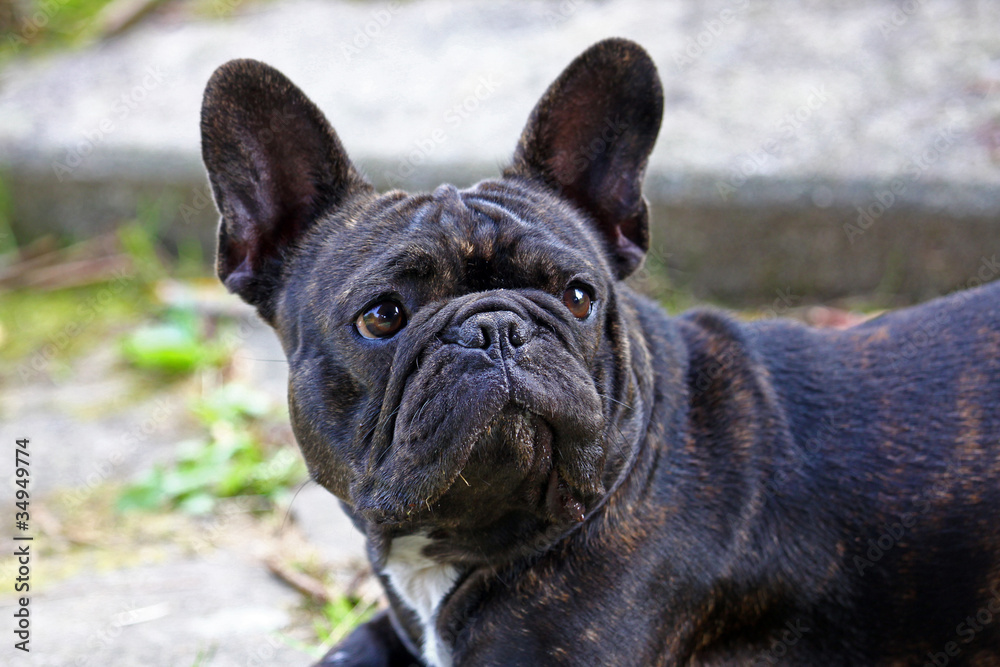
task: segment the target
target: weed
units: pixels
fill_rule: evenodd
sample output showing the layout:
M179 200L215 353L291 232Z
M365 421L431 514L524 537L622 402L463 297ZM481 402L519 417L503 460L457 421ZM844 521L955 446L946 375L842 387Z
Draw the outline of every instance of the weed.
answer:
M344 638L354 628L370 619L378 608L378 599L363 599L353 596L341 596L324 605L321 610L321 618L315 621L313 627L317 637L324 647L332 647Z
M228 384L194 405L192 411L207 429L207 438L185 441L177 445L175 461L168 465L156 465L121 494L119 509L153 510L174 507L196 514L210 512L220 498L249 495L262 497L272 506L284 500L294 486L305 479L305 469L300 456L290 449L277 449L266 444L262 433L266 418L272 411L269 400L262 394L239 384Z
M166 311L161 322L141 326L130 333L122 340L121 351L125 360L140 370L158 372L169 375L189 373L199 368L223 366L229 358L231 350L217 338L211 338L205 331L206 326L196 312L187 308L173 308Z

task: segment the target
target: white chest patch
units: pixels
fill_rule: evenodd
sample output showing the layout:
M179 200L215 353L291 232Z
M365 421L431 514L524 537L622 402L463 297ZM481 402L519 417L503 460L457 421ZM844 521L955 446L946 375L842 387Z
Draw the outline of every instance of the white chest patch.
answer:
M452 663L450 652L436 632L435 625L441 601L455 585L460 572L454 566L437 563L423 555L421 550L433 541L423 535L412 535L393 539L383 572L388 578L395 592L416 614L423 628L423 644L422 649L424 660L433 667L451 667Z

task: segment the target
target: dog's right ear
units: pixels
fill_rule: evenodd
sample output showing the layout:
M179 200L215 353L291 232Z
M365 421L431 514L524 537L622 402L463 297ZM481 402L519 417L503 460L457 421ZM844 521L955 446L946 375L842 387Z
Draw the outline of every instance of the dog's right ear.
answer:
M660 127L663 110L662 86L653 60L639 44L620 38L610 38L591 46L573 61L547 90L532 112L523 132L511 166L504 173L508 176L521 176L540 180L588 214L595 229L604 239L613 266L619 278L625 278L638 268L649 247L648 207L642 195L642 184L648 160Z
M228 289L258 308L262 316L270 321L273 314L272 296L281 279L282 262L287 253L320 216L346 202L350 197L373 189L353 167L335 132L317 107L280 72L258 61L233 59L216 70L206 86L201 115L202 154L221 216L216 267L218 275Z

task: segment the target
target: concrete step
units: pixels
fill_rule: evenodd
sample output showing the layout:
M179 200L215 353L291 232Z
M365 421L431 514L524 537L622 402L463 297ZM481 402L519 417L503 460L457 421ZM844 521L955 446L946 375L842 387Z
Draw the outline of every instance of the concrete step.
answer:
M586 46L609 35L627 36L645 45L656 61L665 85L666 118L648 173L646 192L655 214L653 269L665 264L673 284L706 298L767 302L781 289L811 298L827 298L878 291L916 300L982 280L1000 243L1000 5L986 0L940 2L741 0L672 3L644 0L585 3L581 0L358 2L300 0L295 2L238 6L235 19L194 21L164 16L119 39L76 53L17 62L6 70L0 90L0 173L13 198L13 225L20 240L49 230L84 237L131 217L139 205L156 205L171 237L198 236L211 248L216 216L199 159L198 114L203 86L214 68L232 57L254 57L280 68L324 109L356 163L381 187L428 188L446 180L463 186L492 175L508 160L528 113L550 81Z

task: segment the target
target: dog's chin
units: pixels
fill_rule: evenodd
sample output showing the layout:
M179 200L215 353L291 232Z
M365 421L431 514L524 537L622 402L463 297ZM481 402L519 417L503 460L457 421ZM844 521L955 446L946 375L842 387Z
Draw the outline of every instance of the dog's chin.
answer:
M426 552L441 560L473 564L488 561L492 563L543 549L557 535L584 519L586 508L598 499L568 477L559 464L568 443L560 442L558 433L545 418L526 410L508 406L487 423L473 445L463 466L440 496L402 521L393 522L392 533L399 534L417 532L428 535L434 543Z
M583 506L581 500L573 498L568 483L561 478L556 459L559 455L555 448L557 435L545 419L531 412L509 408L492 420L477 440L458 478L438 502L435 513L442 528L476 531L494 524L512 512L529 512L556 522L582 520Z

